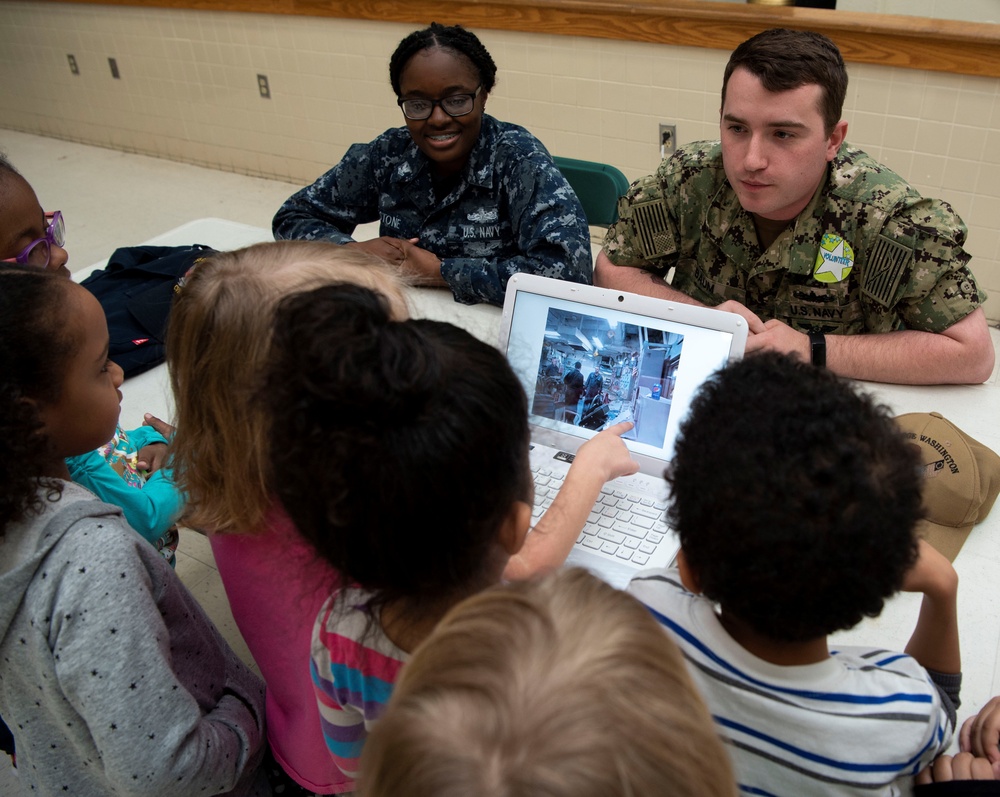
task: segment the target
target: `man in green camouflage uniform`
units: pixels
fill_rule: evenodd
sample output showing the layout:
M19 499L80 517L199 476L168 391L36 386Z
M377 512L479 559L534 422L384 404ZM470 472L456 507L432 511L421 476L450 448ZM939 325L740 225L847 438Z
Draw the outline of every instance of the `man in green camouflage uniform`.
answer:
M840 117L848 77L838 50L829 39L814 33L774 30L753 37L734 51L723 82L722 141L687 144L654 173L635 182L619 203L619 221L609 229L594 275L597 284L738 312L747 319L751 332L746 351L773 349L795 353L855 378L908 383L982 382L992 373L994 353L981 303L985 299L968 268L969 255L963 249L967 228L946 202L923 198L895 173L844 142L847 125Z

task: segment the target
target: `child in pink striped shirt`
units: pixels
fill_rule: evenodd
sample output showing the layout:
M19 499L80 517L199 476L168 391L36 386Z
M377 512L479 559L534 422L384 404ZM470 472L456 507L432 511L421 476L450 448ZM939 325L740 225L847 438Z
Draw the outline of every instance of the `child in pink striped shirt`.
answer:
M357 286L327 286L286 299L277 310L266 385L261 394L271 416L270 447L276 491L300 533L345 580L319 612L313 634L311 669L327 745L338 767L355 776L366 735L385 707L398 673L410 653L454 604L504 579L519 579L559 567L566 558L605 481L638 470L620 437L631 424L614 425L582 446L557 498L529 535L533 490L530 470L527 400L520 383L501 352L451 324L427 320L394 320L383 297Z

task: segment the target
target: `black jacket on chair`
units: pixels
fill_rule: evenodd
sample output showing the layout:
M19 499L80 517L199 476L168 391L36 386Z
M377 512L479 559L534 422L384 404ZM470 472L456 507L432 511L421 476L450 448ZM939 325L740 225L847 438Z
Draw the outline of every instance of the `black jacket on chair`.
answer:
M198 262L216 251L201 244L187 246L140 246L119 248L112 254L106 267L93 273L81 282L98 300L105 311L110 337L109 358L122 368L126 378L140 373L164 361L166 327L173 298L180 287L180 279Z

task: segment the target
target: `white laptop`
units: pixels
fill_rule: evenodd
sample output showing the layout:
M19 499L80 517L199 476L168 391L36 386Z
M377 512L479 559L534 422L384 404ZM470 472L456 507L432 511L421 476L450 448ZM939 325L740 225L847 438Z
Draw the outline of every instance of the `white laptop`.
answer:
M636 425L623 439L640 465L640 473L607 483L566 563L587 567L616 587L624 587L637 570L670 564L679 545L663 519L668 500L663 472L671 457L678 429L699 386L716 370L743 355L747 334L747 322L737 314L525 274L516 274L508 280L499 343L528 395L532 442L531 461L536 487L534 522L551 502L579 446L607 426L627 419ZM583 383L579 400L572 401Z

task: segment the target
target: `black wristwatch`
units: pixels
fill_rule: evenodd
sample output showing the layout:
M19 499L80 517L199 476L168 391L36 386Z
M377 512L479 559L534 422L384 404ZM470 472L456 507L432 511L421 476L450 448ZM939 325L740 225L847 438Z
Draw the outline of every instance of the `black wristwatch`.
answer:
M826 341L824 333L808 332L808 337L810 342L811 360L812 365L819 367L826 367Z

